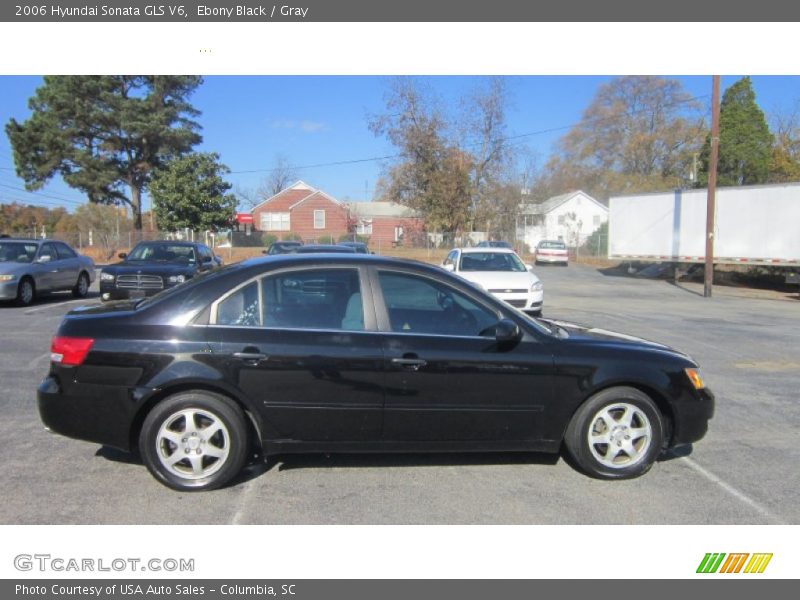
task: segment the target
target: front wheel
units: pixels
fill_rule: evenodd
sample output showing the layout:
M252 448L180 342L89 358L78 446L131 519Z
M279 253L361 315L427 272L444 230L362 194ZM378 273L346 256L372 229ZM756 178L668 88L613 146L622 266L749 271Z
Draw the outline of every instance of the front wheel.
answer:
M661 451L664 438L664 426L660 411L650 397L637 389L628 387L614 387L602 391L589 398L576 412L567 429L564 442L569 453L580 469L590 476L603 479L626 479L640 476L650 469Z
M245 417L240 407L227 397L204 391L191 391L174 395L157 404L146 417L140 434L139 447L142 458L151 474L163 484L180 491L201 491L215 489L225 485L241 471L245 463L248 444Z
M33 303L35 296L35 286L30 277L25 277L19 282L16 301L21 306L28 306Z

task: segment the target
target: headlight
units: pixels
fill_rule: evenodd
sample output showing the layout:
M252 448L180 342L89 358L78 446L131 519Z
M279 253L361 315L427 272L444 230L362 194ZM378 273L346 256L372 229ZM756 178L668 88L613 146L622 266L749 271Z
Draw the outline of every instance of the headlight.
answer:
M183 275L173 275L168 278L169 283L182 283L185 281L186 277Z
M100 277L101 281L114 281L115 277L115 275L109 273L101 272Z
M686 368L685 371L690 381L696 390L699 390L705 388L705 384L700 374L699 369L695 368Z
M4 274L0 275L0 282L4 282L11 281L15 280L17 276L13 274Z
M532 285L530 290L531 292L535 292L542 291L543 289L543 285L541 281L537 281Z

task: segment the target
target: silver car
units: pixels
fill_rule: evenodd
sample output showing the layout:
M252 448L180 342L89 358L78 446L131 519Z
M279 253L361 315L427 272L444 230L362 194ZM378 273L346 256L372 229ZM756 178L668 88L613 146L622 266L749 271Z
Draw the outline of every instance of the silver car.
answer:
M88 257L80 255L65 243L58 240L36 239L0 238L0 300L15 300L21 305L25 306L31 304L39 294L57 291L71 291L75 297L82 298L88 294L89 288L95 277L95 267L93 261Z

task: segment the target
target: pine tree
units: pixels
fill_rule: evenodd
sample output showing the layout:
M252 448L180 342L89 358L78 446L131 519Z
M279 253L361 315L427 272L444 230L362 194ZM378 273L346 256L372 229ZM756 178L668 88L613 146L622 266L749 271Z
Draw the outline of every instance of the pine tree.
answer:
M720 107L720 130L718 176L718 185L725 186L753 185L768 182L773 144L773 136L770 131L764 114L757 104L750 77L744 77L725 90ZM700 156L701 166L697 184L702 187L708 184L708 170L710 154L710 137L708 135Z

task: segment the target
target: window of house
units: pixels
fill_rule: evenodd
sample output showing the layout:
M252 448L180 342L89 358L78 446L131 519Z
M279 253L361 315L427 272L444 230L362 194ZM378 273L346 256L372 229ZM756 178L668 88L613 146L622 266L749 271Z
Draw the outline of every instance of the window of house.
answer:
M600 226L601 224L601 216L599 215L594 215L593 218L593 226L596 228Z
M368 221L358 221L356 228L356 233L360 235L372 235L372 220Z
M566 216L564 215L559 215L558 218L558 224L560 225L564 225L566 220Z
M260 227L262 231L290 231L290 213L286 212L263 212L260 217Z
M325 229L325 212L324 208L319 210L314 210L314 216L313 214L314 222L314 229Z

